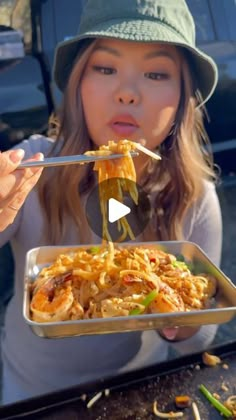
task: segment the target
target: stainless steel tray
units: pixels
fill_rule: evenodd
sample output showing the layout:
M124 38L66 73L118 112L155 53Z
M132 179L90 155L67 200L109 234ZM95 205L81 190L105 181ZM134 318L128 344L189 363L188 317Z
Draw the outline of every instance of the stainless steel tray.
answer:
M170 241L166 242L152 242L119 244L119 246L128 247L140 246L151 247L155 246L164 251L177 255L182 254L187 262L191 262L195 273L208 273L214 275L218 284L218 290L215 299L215 306L209 309L186 312L153 314L100 319L93 319L73 321L68 321L48 323L38 323L31 320L29 311L30 295L30 285L35 279L43 267L52 263L59 254L69 252L81 248L91 248L92 244L79 246L67 246L63 247L57 246L52 247L48 246L36 248L29 251L26 256L24 287L23 315L25 320L35 334L41 337L50 338L55 338L75 336L113 333L143 330L161 329L165 327L182 326L196 326L208 324L220 324L230 321L236 314L236 288L229 278L225 276L223 272L213 264L203 251L196 244L185 241Z

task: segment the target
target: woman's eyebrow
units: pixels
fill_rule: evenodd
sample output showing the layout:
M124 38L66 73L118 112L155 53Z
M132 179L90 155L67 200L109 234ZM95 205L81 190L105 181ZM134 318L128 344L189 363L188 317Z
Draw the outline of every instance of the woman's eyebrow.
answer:
M165 50L155 50L145 54L144 58L147 59L151 59L157 57L166 57L170 59L175 63L176 63L176 60L173 55L169 52ZM117 49L107 46L103 45L105 46L100 45L95 48L94 51L95 52L99 51L106 52L118 57L121 57L122 55Z
M176 63L176 60L173 55L169 52L165 50L156 50L148 53L143 57L146 59L150 59L158 57L166 57L170 59L175 63Z
M97 46L94 50L94 52L100 51L107 52L113 55L120 57L122 55L117 50L111 47L105 46Z

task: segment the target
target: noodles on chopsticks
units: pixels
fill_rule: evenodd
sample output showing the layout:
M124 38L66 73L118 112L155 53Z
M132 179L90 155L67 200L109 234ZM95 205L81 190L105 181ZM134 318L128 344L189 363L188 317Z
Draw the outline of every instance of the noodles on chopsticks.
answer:
M85 155L99 155L122 154L125 156L115 160L95 161L94 170L98 172L99 191L99 195L102 218L102 236L105 240L112 241L112 239L108 229L108 202L111 197L122 203L124 202L124 193L128 192L135 204L138 205L138 191L135 183L136 181L136 173L132 157L129 153L137 149L151 157L159 160L160 156L150 151L138 143L135 143L128 140L120 140L119 142L109 141L107 145L100 146L99 150L86 152ZM126 217L123 217L118 220L118 231L122 233L116 242L122 242L128 235L131 240L136 239L129 224Z

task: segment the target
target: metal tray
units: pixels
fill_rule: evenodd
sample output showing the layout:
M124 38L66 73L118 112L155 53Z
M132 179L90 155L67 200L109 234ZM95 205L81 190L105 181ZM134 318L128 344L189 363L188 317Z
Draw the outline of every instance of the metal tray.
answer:
M35 322L30 319L29 305L30 301L30 283L34 281L40 271L43 267L52 263L59 254L68 252L83 248L87 249L91 248L92 244L79 246L52 247L48 246L35 248L29 251L26 256L23 314L25 320L35 334L41 337L50 338L55 338L88 335L159 329L176 326L196 326L210 324L220 324L230 321L236 314L236 288L229 278L226 277L221 270L214 265L199 246L191 242L183 241L168 241L166 242L145 242L122 244L118 245L123 247L154 246L166 252L184 256L185 260L191 263L194 269L194 273L208 273L214 275L217 281L218 289L215 299L215 305L209 309L181 312L153 314L119 317L102 319L104 318L73 321L67 321L47 323L39 323Z
M200 384L204 384L211 392L216 392L221 395L222 402L235 392L236 360L236 341L224 345L212 347L207 351L220 357L223 362L219 365L212 367L205 366L202 362L202 352L183 356L154 365L109 377L102 377L98 380L56 391L0 407L0 419L11 420L21 419L46 420L64 419L69 420L128 420L148 420L155 420L158 418L153 413L153 401L157 399L159 410L164 411L176 410L173 399L177 395L187 395L197 403L202 420L222 420L222 417L201 394L198 388ZM107 389L111 390L109 396L103 395L92 408L87 409L87 402L97 393ZM192 408L185 408L183 420L193 419ZM229 391L223 391L220 386L224 382ZM224 369L224 364L228 365L230 369ZM87 396L85 401L83 395Z

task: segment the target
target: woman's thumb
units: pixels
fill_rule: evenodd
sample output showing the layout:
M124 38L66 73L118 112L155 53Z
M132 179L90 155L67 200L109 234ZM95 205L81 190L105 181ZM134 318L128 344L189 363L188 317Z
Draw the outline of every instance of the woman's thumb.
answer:
M174 340L176 337L178 333L178 327L173 327L171 328L166 328L162 329L161 333L163 337L167 339L168 340Z
M0 154L0 176L5 176L14 171L17 167L23 158L25 153L23 149L14 149L16 150L11 150L1 153Z

